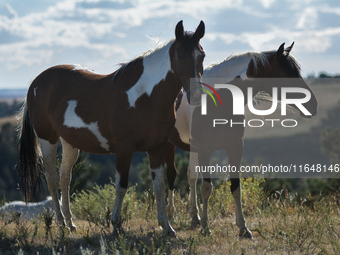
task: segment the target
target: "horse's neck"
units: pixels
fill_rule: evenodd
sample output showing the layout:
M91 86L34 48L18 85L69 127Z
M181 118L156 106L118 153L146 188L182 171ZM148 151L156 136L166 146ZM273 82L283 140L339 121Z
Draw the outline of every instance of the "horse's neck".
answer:
M249 55L243 55L245 56L241 56L233 57L222 62L210 68L209 67L205 69L203 74L203 78L215 78L224 79L226 83L232 80L236 77L239 76L243 79L248 79L247 74L248 66L250 62L251 58Z
M172 70L171 68L170 53L169 55L170 48L173 42L173 41L174 40L170 41L164 46L150 53L145 55L143 59L144 72L143 73L151 79L155 81L159 81L165 78L168 72Z
M248 67L252 57L248 54L244 55L234 56L210 68L205 69L203 75L204 82L210 83L208 82L210 81L205 79L210 78L214 78L218 79L217 82L222 83L228 83L233 81L236 84L232 83L232 84L238 87L242 90L243 94L246 98L247 94L247 86L251 85L253 84L249 84L250 79L247 74ZM218 92L223 94L230 92L225 92L221 88ZM211 81L214 82L214 80ZM246 99L245 103L246 105Z
M149 96L152 92L155 86L161 82L161 81L165 80L168 73L172 72L170 59L169 50L173 42L171 41L165 45L165 46L145 55L143 58L143 73L136 84L129 90L127 92L130 106L134 106L136 101L141 95L145 93Z

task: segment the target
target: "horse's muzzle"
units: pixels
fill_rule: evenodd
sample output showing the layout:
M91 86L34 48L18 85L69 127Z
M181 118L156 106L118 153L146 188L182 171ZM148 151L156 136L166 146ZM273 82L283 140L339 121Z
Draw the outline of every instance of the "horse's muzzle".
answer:
M191 90L187 91L187 99L190 105L200 105L201 103L201 90L199 90L198 88L194 90Z

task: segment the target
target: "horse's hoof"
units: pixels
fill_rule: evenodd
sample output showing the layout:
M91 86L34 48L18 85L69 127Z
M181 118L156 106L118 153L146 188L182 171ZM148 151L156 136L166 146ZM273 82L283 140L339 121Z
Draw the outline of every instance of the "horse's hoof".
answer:
M67 224L66 224L65 220L57 220L56 223L59 228L68 228Z
M125 233L122 227L120 226L121 227L114 226L113 229L112 235L115 237L117 237L122 234L126 234Z
M201 224L199 217L195 216L197 217L192 218L191 223L191 228L195 228Z
M168 231L165 233L164 234L169 237L172 237L177 239L178 238L175 231L174 230L172 231Z
M75 226L72 222L72 224L69 224L70 231L72 232L76 232L77 230L76 224Z
M211 235L211 231L207 226L206 228L202 228L201 230L201 234L204 236L208 235L209 237Z
M240 230L239 237L253 240L252 232L247 228L246 229Z
M163 236L173 237L177 238L176 232L175 231L170 224L168 224L162 227L163 229Z

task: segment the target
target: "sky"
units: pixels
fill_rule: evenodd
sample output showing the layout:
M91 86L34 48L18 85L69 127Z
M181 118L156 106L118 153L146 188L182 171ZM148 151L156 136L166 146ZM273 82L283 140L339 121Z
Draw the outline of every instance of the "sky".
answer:
M174 30L178 21L183 20L185 30L194 31L202 19L206 24L206 35L200 42L206 52L205 66L222 61L230 55L250 51L261 51L277 49L284 41L288 47L294 40L295 44L291 53L299 62L304 77L312 73L326 72L332 74L340 74L340 1L304 0L193 0L183 1L141 0L61 0L57 1L45 0L0 0L0 88L28 88L33 79L47 68L60 64L82 64L98 73L107 74L116 70L120 63L127 62L140 54L175 37Z

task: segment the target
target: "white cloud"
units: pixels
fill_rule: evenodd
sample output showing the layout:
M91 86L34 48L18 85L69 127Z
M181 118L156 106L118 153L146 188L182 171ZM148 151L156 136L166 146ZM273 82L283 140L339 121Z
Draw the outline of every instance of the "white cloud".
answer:
M263 6L263 7L267 9L276 1L274 0L259 0Z
M1 5L0 6L0 18L6 18L10 19L17 18L18 16L17 12L8 4L3 4Z
M39 65L43 64L48 63L53 55L53 50L47 49L38 49L34 47L30 47L25 43L14 43L10 49L5 45L0 45L0 65L5 66L7 70L13 70L17 69L22 66L23 62L26 66Z
M300 29L312 29L316 27L318 19L318 13L316 9L314 8L306 8L303 12L301 16L298 14L300 17L297 24L297 28Z
M339 16L340 16L340 8L339 8L326 6L321 9L320 10L321 12L335 14Z
M197 0L178 1L130 0L109 1L99 0L73 0L51 1L49 6L43 11L38 11L32 8L33 12L23 12L10 6L11 2L7 0L7 5L0 5L0 69L13 71L34 66L47 66L77 59L90 68L100 69L105 65L111 67L120 62L126 61L147 50L158 42L166 41L174 36L174 28L177 22L183 19L185 29L192 30L197 26L200 20L204 20L206 25L206 34L201 43L209 55L220 61L233 51L246 50L254 50L259 51L277 48L281 42L290 43L295 40L294 50L303 54L327 53L337 44L340 32L340 24L331 24L325 20L328 13L340 16L340 7L333 2L288 0L284 1L266 0L253 1L249 0L213 0L209 1ZM33 0L32 6L40 3Z
M265 49L269 49L274 46L276 47L277 41L290 43L294 41L297 42L295 48L301 52L312 53L324 53L333 46L334 42L333 38L339 38L340 34L340 27L322 29L306 30L291 30L274 26L272 26L267 32L259 33L241 33L237 35L228 33L210 33L206 35L206 39L212 42L220 40L226 45L231 45L235 43L243 43L249 45L249 50L260 51Z

